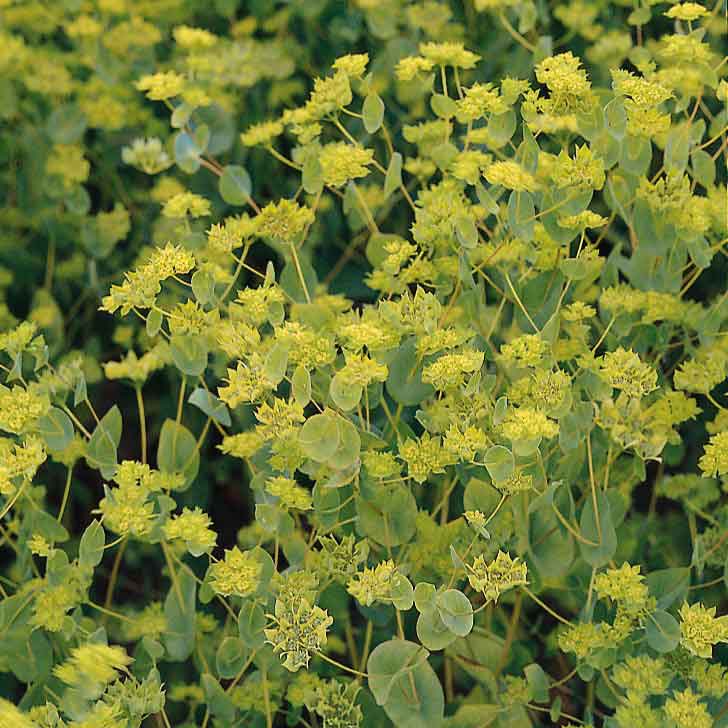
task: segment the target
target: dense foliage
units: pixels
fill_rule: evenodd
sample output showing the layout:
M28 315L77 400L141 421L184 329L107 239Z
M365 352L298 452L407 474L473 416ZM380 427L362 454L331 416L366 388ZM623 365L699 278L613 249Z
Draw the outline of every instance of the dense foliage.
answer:
M0 670L1 728L129 728L150 727L467 728L551 725L660 728L728 727L728 196L728 98L725 2L466 0L0 0Z

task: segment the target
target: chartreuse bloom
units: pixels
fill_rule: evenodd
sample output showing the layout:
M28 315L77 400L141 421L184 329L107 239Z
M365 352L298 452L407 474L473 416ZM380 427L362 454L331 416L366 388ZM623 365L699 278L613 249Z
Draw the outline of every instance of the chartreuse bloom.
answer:
M48 3L3 1L0 13L1 220L0 265L0 685L0 727L18 728L140 728L147 726L309 725L324 728L499 723L705 728L724 719L725 566L728 555L728 408L728 311L723 273L726 221L724 22L714 4L558 0L550 5L512 0L292 3L156 3L142 0Z
M262 564L252 551L242 551L236 546L229 550L225 550L225 555L223 560L213 563L209 571L210 582L214 590L219 594L226 596L232 595L244 597L258 590L260 576L262 571Z

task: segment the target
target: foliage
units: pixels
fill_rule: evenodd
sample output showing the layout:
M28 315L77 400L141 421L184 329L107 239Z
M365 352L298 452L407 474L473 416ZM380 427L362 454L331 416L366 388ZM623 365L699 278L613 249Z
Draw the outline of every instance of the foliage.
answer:
M726 281L728 128L724 4L400 0L249 0L66 0L55 2L3 0L0 4L0 140L3 238L0 249L0 725L15 728L182 726L477 727L545 725L710 727L728 725L728 311Z

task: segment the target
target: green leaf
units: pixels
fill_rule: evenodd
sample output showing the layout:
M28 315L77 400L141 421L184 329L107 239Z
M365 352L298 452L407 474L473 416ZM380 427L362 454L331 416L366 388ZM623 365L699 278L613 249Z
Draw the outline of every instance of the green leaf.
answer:
M340 371L331 380L329 391L331 398L335 405L345 412L353 411L359 403L363 394L363 387L359 385L350 383L346 377Z
M309 371L299 363L294 372L291 379L292 394L295 400L301 407L305 407L311 400L311 379Z
M73 439L74 431L73 423L64 411L56 407L51 407L47 413L38 419L38 433L50 450L60 452L66 449Z
M416 624L416 633L418 638L424 647L431 651L437 651L442 650L450 645L457 639L457 635L446 625L437 609L421 611Z
M338 446L333 454L326 462L327 466L335 470L345 470L353 466L359 459L361 448L361 438L355 425L351 422L343 417L338 417L337 422L339 434Z
M522 192L512 191L509 197L508 206L508 223L514 236L521 238L526 242L533 240L535 232L535 207L532 195L528 192Z
M646 582L651 596L656 597L657 607L663 610L668 608L676 602L682 602L687 594L690 578L690 569L685 567L656 570L648 573L646 577Z
M392 547L408 542L414 535L416 530L417 502L409 489L398 483L377 488L372 499L368 500L357 496L356 505L358 515L357 528L361 533L383 546Z
M154 338L159 332L163 322L163 316L160 310L154 309L155 310L150 310L147 316L145 328L148 336Z
M395 190L400 188L402 184L402 172L403 158L400 152L394 152L387 168L384 183L384 198L387 199Z
M117 449L121 439L122 427L122 418L118 406L114 405L101 419L94 430L87 445L86 454L86 459L90 466L101 471L103 477L110 478L116 470L117 464Z
M333 456L339 445L340 434L336 416L328 411L322 414L314 415L307 420L302 427L299 434L299 443L304 454L309 458L317 462L323 463Z
M596 491L596 502L598 513L598 520L595 513L593 500L591 496L587 496L581 515L580 524L581 535L588 541L598 544L593 546L583 542L579 542L581 553L585 561L593 567L600 567L606 565L612 558L616 552L617 544L616 532L612 520L609 500L601 490Z
M363 123L366 130L369 134L373 134L382 126L385 107L383 102L379 95L374 92L370 92L365 98L362 108Z
M318 156L310 153L305 159L302 170L302 186L307 193L314 195L320 193L323 188L324 184L322 168Z
M238 637L229 637L223 639L218 648L216 655L216 669L219 676L224 679L231 679L235 677L245 663L248 654L248 650L244 642Z
M212 675L206 673L202 675L201 682L205 697L205 701L209 709L211 715L225 722L226 725L231 725L235 716L236 708L231 698L223 689L219 683Z
M86 118L82 111L74 104L65 104L55 109L50 115L46 125L46 129L49 136L54 143L68 145L76 143L82 138L87 126Z
M201 305L205 305L209 303L213 300L214 296L215 279L208 271L198 270L192 275L191 284L194 296Z
M168 419L164 422L161 430L157 454L157 462L160 470L169 473L182 473L185 477L183 489L189 486L195 478L199 469L200 457L196 439L188 429L174 420Z
M457 112L457 105L455 101L448 96L440 93L434 93L430 99L430 105L434 114L440 118L447 119L454 117Z
M536 663L532 663L524 667L524 673L531 692L532 700L537 703L549 703L549 681L548 677L542 668Z
M263 608L258 604L252 601L245 601L239 612L238 619L238 632L241 639L250 649L256 649L262 646L265 641L265 636L263 631L267 624L267 620Z
M487 128L489 139L489 145L493 148L497 149L505 145L512 137L516 130L517 124L516 114L511 108L502 114L492 114L489 120Z
M451 631L460 637L465 637L470 633L473 627L473 610L470 602L466 595L456 589L448 589L438 595L436 599L436 604L437 610L443 622L447 627Z
M589 269L586 262L579 258L568 258L561 261L559 265L559 268L566 278L573 281L583 280L589 274Z
M387 391L396 402L405 406L411 406L416 405L434 394L433 386L422 382L422 364L418 360L415 341L411 339L401 344L394 357L388 364L389 371L386 386Z
M196 377L201 375L205 370L207 366L208 352L202 337L191 335L182 335L178 334L171 337L170 342L170 349L175 366L185 375Z
M508 401L505 395L498 398L495 404L493 414L493 420L495 425L499 425L503 421L507 413Z
M455 230L457 238L461 245L466 249L474 249L478 244L478 231L474 219L469 215L463 215L455 219Z
M377 646L372 652L367 663L368 683L377 703L382 706L390 719L398 728L420 728L425 725L436 726L440 725L444 718L444 696L439 679L427 661L428 652L419 645L403 640L390 640Z
M513 474L515 467L515 460L512 452L504 446L497 445L491 447L485 452L483 462L493 482L497 484L506 480Z
M289 352L288 347L280 343L276 343L270 350L266 356L264 362L263 373L266 379L274 385L278 385L284 378L287 370Z
M407 611L412 608L414 601L414 590L412 585L408 578L397 571L392 578L390 586L390 597L395 608L400 611Z
M186 569L177 570L177 580L172 585L164 603L164 613L167 624L167 630L163 635L163 641L167 654L167 660L179 662L187 660L194 650L195 640L196 612L196 582L193 574ZM177 590L179 586L179 595Z
M105 533L101 523L95 519L85 530L81 538L79 548L79 564L84 567L94 568L100 563L103 557L105 544Z
M716 175L716 168L715 161L709 153L701 149L696 149L690 154L693 178L700 184L709 189L714 183Z
M417 610L421 613L425 611L436 609L435 601L437 594L435 586L427 582L419 582L414 589L414 603Z
M669 172L684 172L688 164L690 144L690 124L680 124L672 127L667 136L664 153L664 163L665 169Z
M226 427L231 426L232 422L228 408L218 397L202 387L197 387L190 395L187 401L191 404L196 407L213 420Z
M675 618L667 612L661 609L657 609L648 619L645 626L645 631L647 642L651 648L660 653L665 653L670 652L676 648L680 640L680 628L679 624Z
M180 169L188 174L192 174L198 170L200 166L200 159L202 151L197 145L191 135L181 130L174 138L174 142L173 149L175 162Z
M224 201L231 205L238 206L244 205L250 197L252 189L252 183L249 175L247 171L244 167L237 165L228 165L223 170L223 172L219 179L218 186L219 192Z

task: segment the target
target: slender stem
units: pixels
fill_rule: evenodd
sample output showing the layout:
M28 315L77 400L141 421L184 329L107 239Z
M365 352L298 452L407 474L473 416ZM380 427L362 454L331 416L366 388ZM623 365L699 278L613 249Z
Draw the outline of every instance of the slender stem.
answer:
M317 656L337 667L350 673L364 678L368 678L368 674L355 669L345 665L329 657L322 652L316 652Z
M499 18L500 21L506 30L514 39L514 40L531 53L535 53L536 47L525 39L511 24L503 13L499 13Z
M114 560L110 577L105 596L104 606L107 610L111 606L113 599L113 594L120 568L123 556L128 542L128 538L125 538L121 543Z
M569 626L571 625L570 621L569 621L560 615L530 591L527 586L522 586L522 588L526 593L534 602L540 606L552 616L560 622L564 624Z
M177 598L180 609L183 613L185 611L184 602L176 571L175 571L174 567L167 543L163 540L160 542L170 575Z
M523 593L519 591L516 596L513 609L507 630L506 637L495 672L496 679L499 677L507 663L509 652L515 638L516 631L520 617L523 599Z
M147 436L145 410L141 388L141 386L136 386L135 389L137 403L138 407L140 426L140 438L142 463L147 464Z
M66 481L64 491L60 508L57 518L57 522L60 523L62 522L66 507L69 499L72 476L73 466L69 466L68 468Z
M266 717L266 724L267 728L272 728L273 724L269 692L269 688L267 678L267 672L264 671L262 683L264 700Z
M135 620L120 613L106 608L91 601L85 602L91 607L97 610L103 614L118 620L133 623L135 623Z
M361 659L359 663L359 671L364 670L369 654L373 632L373 624L371 620L368 620L365 632L364 644Z
M593 508L594 512L594 518L597 530L599 541L599 545L601 546L603 542L603 536L601 527L596 488L596 483L594 475L592 452L590 438L592 433L588 433L586 442L587 446L589 473Z
M311 299L299 260L297 249L294 243L290 242L289 244L295 268L307 303L311 304Z

